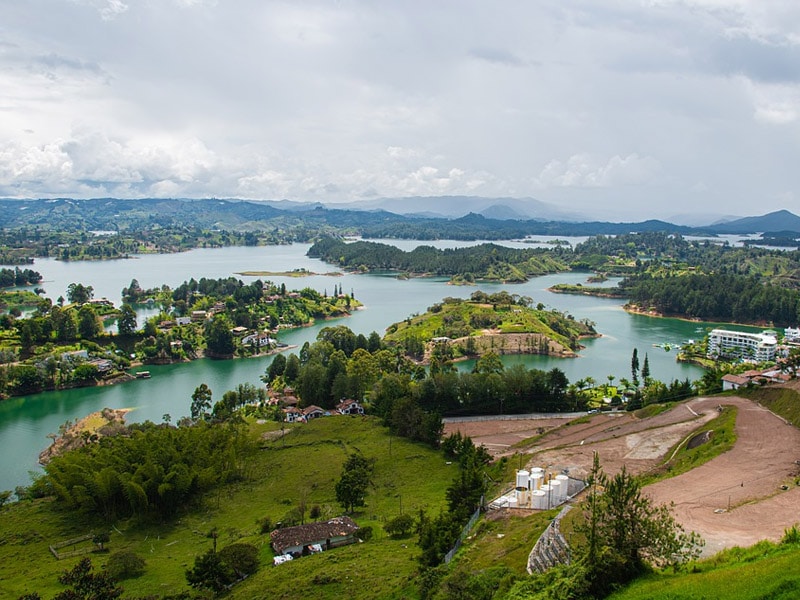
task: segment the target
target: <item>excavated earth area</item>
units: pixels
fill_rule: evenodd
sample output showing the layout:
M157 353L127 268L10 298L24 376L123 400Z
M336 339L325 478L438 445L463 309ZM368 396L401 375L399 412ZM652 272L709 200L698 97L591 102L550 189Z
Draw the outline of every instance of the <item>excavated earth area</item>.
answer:
M614 474L624 465L633 474L643 473L663 463L671 449L702 425L717 416L720 405L738 407L736 426L737 442L732 450L687 473L645 487L644 492L658 503L674 503L674 515L685 529L699 533L706 541L704 555L711 555L727 547L751 545L762 539L779 540L787 528L800 522L800 488L794 482L800 473L800 431L753 401L737 397L700 397L677 405L670 410L648 419L638 419L630 413L599 413L583 423L569 425L567 419L552 418L516 420L481 420L445 424L445 434L458 430L471 437L476 444L484 444L495 457L514 455L514 444L538 436L533 445L525 445L528 466L550 467L553 472L567 470L571 477L583 478L591 467L594 452L598 452L605 473Z

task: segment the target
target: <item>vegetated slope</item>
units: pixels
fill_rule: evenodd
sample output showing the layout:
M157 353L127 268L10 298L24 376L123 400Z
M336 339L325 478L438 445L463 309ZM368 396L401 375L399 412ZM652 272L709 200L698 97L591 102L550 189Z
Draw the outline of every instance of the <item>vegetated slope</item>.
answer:
M689 570L672 573L657 573L642 577L620 591L609 596L608 600L667 600L711 598L722 600L794 600L800 596L800 571L797 567L800 556L800 546L797 542L777 544L762 542L750 548L743 549L739 548L728 550L710 559L696 563Z
M248 463L246 479L207 494L199 504L187 506L187 512L170 521L139 524L136 520L109 522L86 518L77 513L54 509L50 501L23 502L4 508L0 524L0 558L0 600L16 598L35 589L46 599L62 589L56 578L75 561L54 561L47 546L101 529L110 529L109 552L132 551L146 560L143 576L122 582L128 596L175 594L188 589L184 573L194 560L213 546L208 533L216 528L218 549L240 541L260 548L261 570L234 588L233 598L296 598L300 597L370 599L411 587L418 551L413 539L390 540L381 529L384 521L406 511L414 515L422 508L435 515L445 504L445 490L459 471L456 464L446 464L444 457L426 446L392 436L372 418L341 416L322 418L303 425L287 425L285 439L277 422L251 426L251 434L260 439L261 451ZM339 516L334 487L347 456L354 451L376 460L373 481L367 499L367 507L353 516L360 526L372 526L375 535L371 541L305 558L273 568L268 532L262 533L260 523L266 516L273 524L288 518L304 503L308 521L311 508L318 505L323 516ZM90 555L96 568L103 567L109 555Z

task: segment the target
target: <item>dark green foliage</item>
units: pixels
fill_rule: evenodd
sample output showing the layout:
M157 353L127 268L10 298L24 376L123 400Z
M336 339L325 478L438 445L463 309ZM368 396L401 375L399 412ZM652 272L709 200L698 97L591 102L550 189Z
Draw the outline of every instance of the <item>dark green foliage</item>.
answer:
M131 305L127 303L123 303L120 308L120 315L117 319L118 334L123 335L130 335L136 332L137 324L137 316L135 311Z
M232 425L209 425L202 422L194 427L160 427L150 423L129 425L126 436L103 437L99 444L69 452L52 459L45 468L45 475L34 484L52 493L69 507L82 509L107 518L149 514L172 515L199 493L219 484L239 478L244 462L253 450L252 444L239 428Z
M205 333L207 349L210 355L216 357L228 357L232 356L235 350L234 335L230 332L233 326L227 316L218 313L207 323Z
M335 487L337 501L346 512L351 512L357 507L365 506L365 500L371 481L373 466L373 462L358 454L354 453L349 456L343 467L340 478Z
M674 565L699 556L703 541L695 534L687 534L675 520L667 506L656 506L642 493L640 483L623 467L615 477L607 477L601 469L598 457L595 453L594 463L587 482L589 490L585 507L585 522L581 529L586 539L586 545L575 549L578 563L582 566L581 574L592 597L604 597L617 586L629 582L647 569L649 565L659 566ZM577 584L583 588L585 583Z
M14 269L4 268L0 269L0 288L31 285L38 283L43 279L38 272L28 269L22 269L15 267Z
M384 531L391 537L403 537L410 533L414 527L414 519L409 513L404 513L388 521L384 526Z
M144 560L133 552L126 551L112 553L109 557L105 567L106 572L114 579L119 581L139 577L144 573L146 564Z
M234 543L223 548L219 553L219 557L222 563L233 571L237 580L257 572L259 564L259 552L257 548L251 544L241 543Z
M622 284L628 295L631 303L651 307L666 315L681 315L708 321L747 323L773 323L777 326L789 326L797 322L800 292L775 285L765 284L760 278L735 275L711 274L691 274L659 278L643 278L627 281Z
M100 378L100 374L98 368L95 364L86 363L78 364L73 371L73 376L76 381L85 383L86 382L96 381Z
M108 572L93 572L91 561L87 558L83 558L70 570L63 573L59 578L59 582L71 588L56 595L53 600L112 600L121 596L123 590L115 584L114 578Z
M307 254L346 267L357 268L364 267L377 270L394 270L413 273L428 273L448 276L469 274L473 277L509 281L524 281L531 276L567 270L567 263L558 257L559 252L547 249L513 249L493 244L485 244L464 248L439 250L429 246L420 246L409 252L384 244L363 241L346 243L338 239L328 237L315 242Z
M437 600L490 600L503 597L517 577L508 566L498 566L476 572L472 572L466 569L458 568L448 573L439 584L437 592L431 597Z
M193 421L207 418L212 405L212 391L204 382L196 388L192 395L192 400L190 408L190 415Z
M220 554L211 549L205 553L197 557L193 567L185 572L187 581L192 588L200 590L207 590L217 595L221 594L234 582L235 578L233 569L224 563Z
M455 515L449 512L443 512L431 520L424 513L419 515L418 528L419 535L418 544L422 550L419 560L423 567L434 567L442 563L446 554L451 550L459 536L464 524L457 519Z

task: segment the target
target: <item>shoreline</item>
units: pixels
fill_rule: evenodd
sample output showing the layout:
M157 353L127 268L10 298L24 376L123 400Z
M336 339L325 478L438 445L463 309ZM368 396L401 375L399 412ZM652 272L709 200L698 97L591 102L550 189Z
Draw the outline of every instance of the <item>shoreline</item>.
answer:
M39 464L44 466L53 458L59 456L65 452L85 446L98 440L104 435L103 430L109 427L113 428L124 426L126 415L133 410L129 408L115 409L105 408L100 411L92 412L71 425L69 421L60 427L60 435L53 434L53 440L52 444L39 453L38 460Z
M665 314L655 310L645 310L634 304L627 303L621 306L626 313L657 318L662 318L673 319L693 323L702 323L718 325L726 325L755 328L768 329L773 329L777 327L768 323L759 323L755 324L751 323L731 322L718 320L708 321L695 317L691 317L684 315L673 315Z

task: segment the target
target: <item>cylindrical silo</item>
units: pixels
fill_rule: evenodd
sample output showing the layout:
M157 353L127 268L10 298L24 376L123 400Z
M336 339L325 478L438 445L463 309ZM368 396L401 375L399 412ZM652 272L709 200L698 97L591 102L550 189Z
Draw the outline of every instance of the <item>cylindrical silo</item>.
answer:
M565 501L570 494L569 491L569 477L564 474L560 474L556 476L556 480L561 482L561 502Z
M526 470L518 470L516 474L516 489L521 491L529 489L529 485L528 482L530 473Z
M544 496L544 508L547 509L552 508L554 504L552 496L552 487L548 484L543 484L540 489Z
M546 493L541 490L536 490L531 493L531 508L542 510L547 509L547 498Z
M557 506L562 503L564 499L562 495L562 482L557 479L552 479L548 485L550 486L551 490L551 507Z
M541 473L535 473L530 476L531 487L532 490L540 489L540 488L543 483L543 477Z

